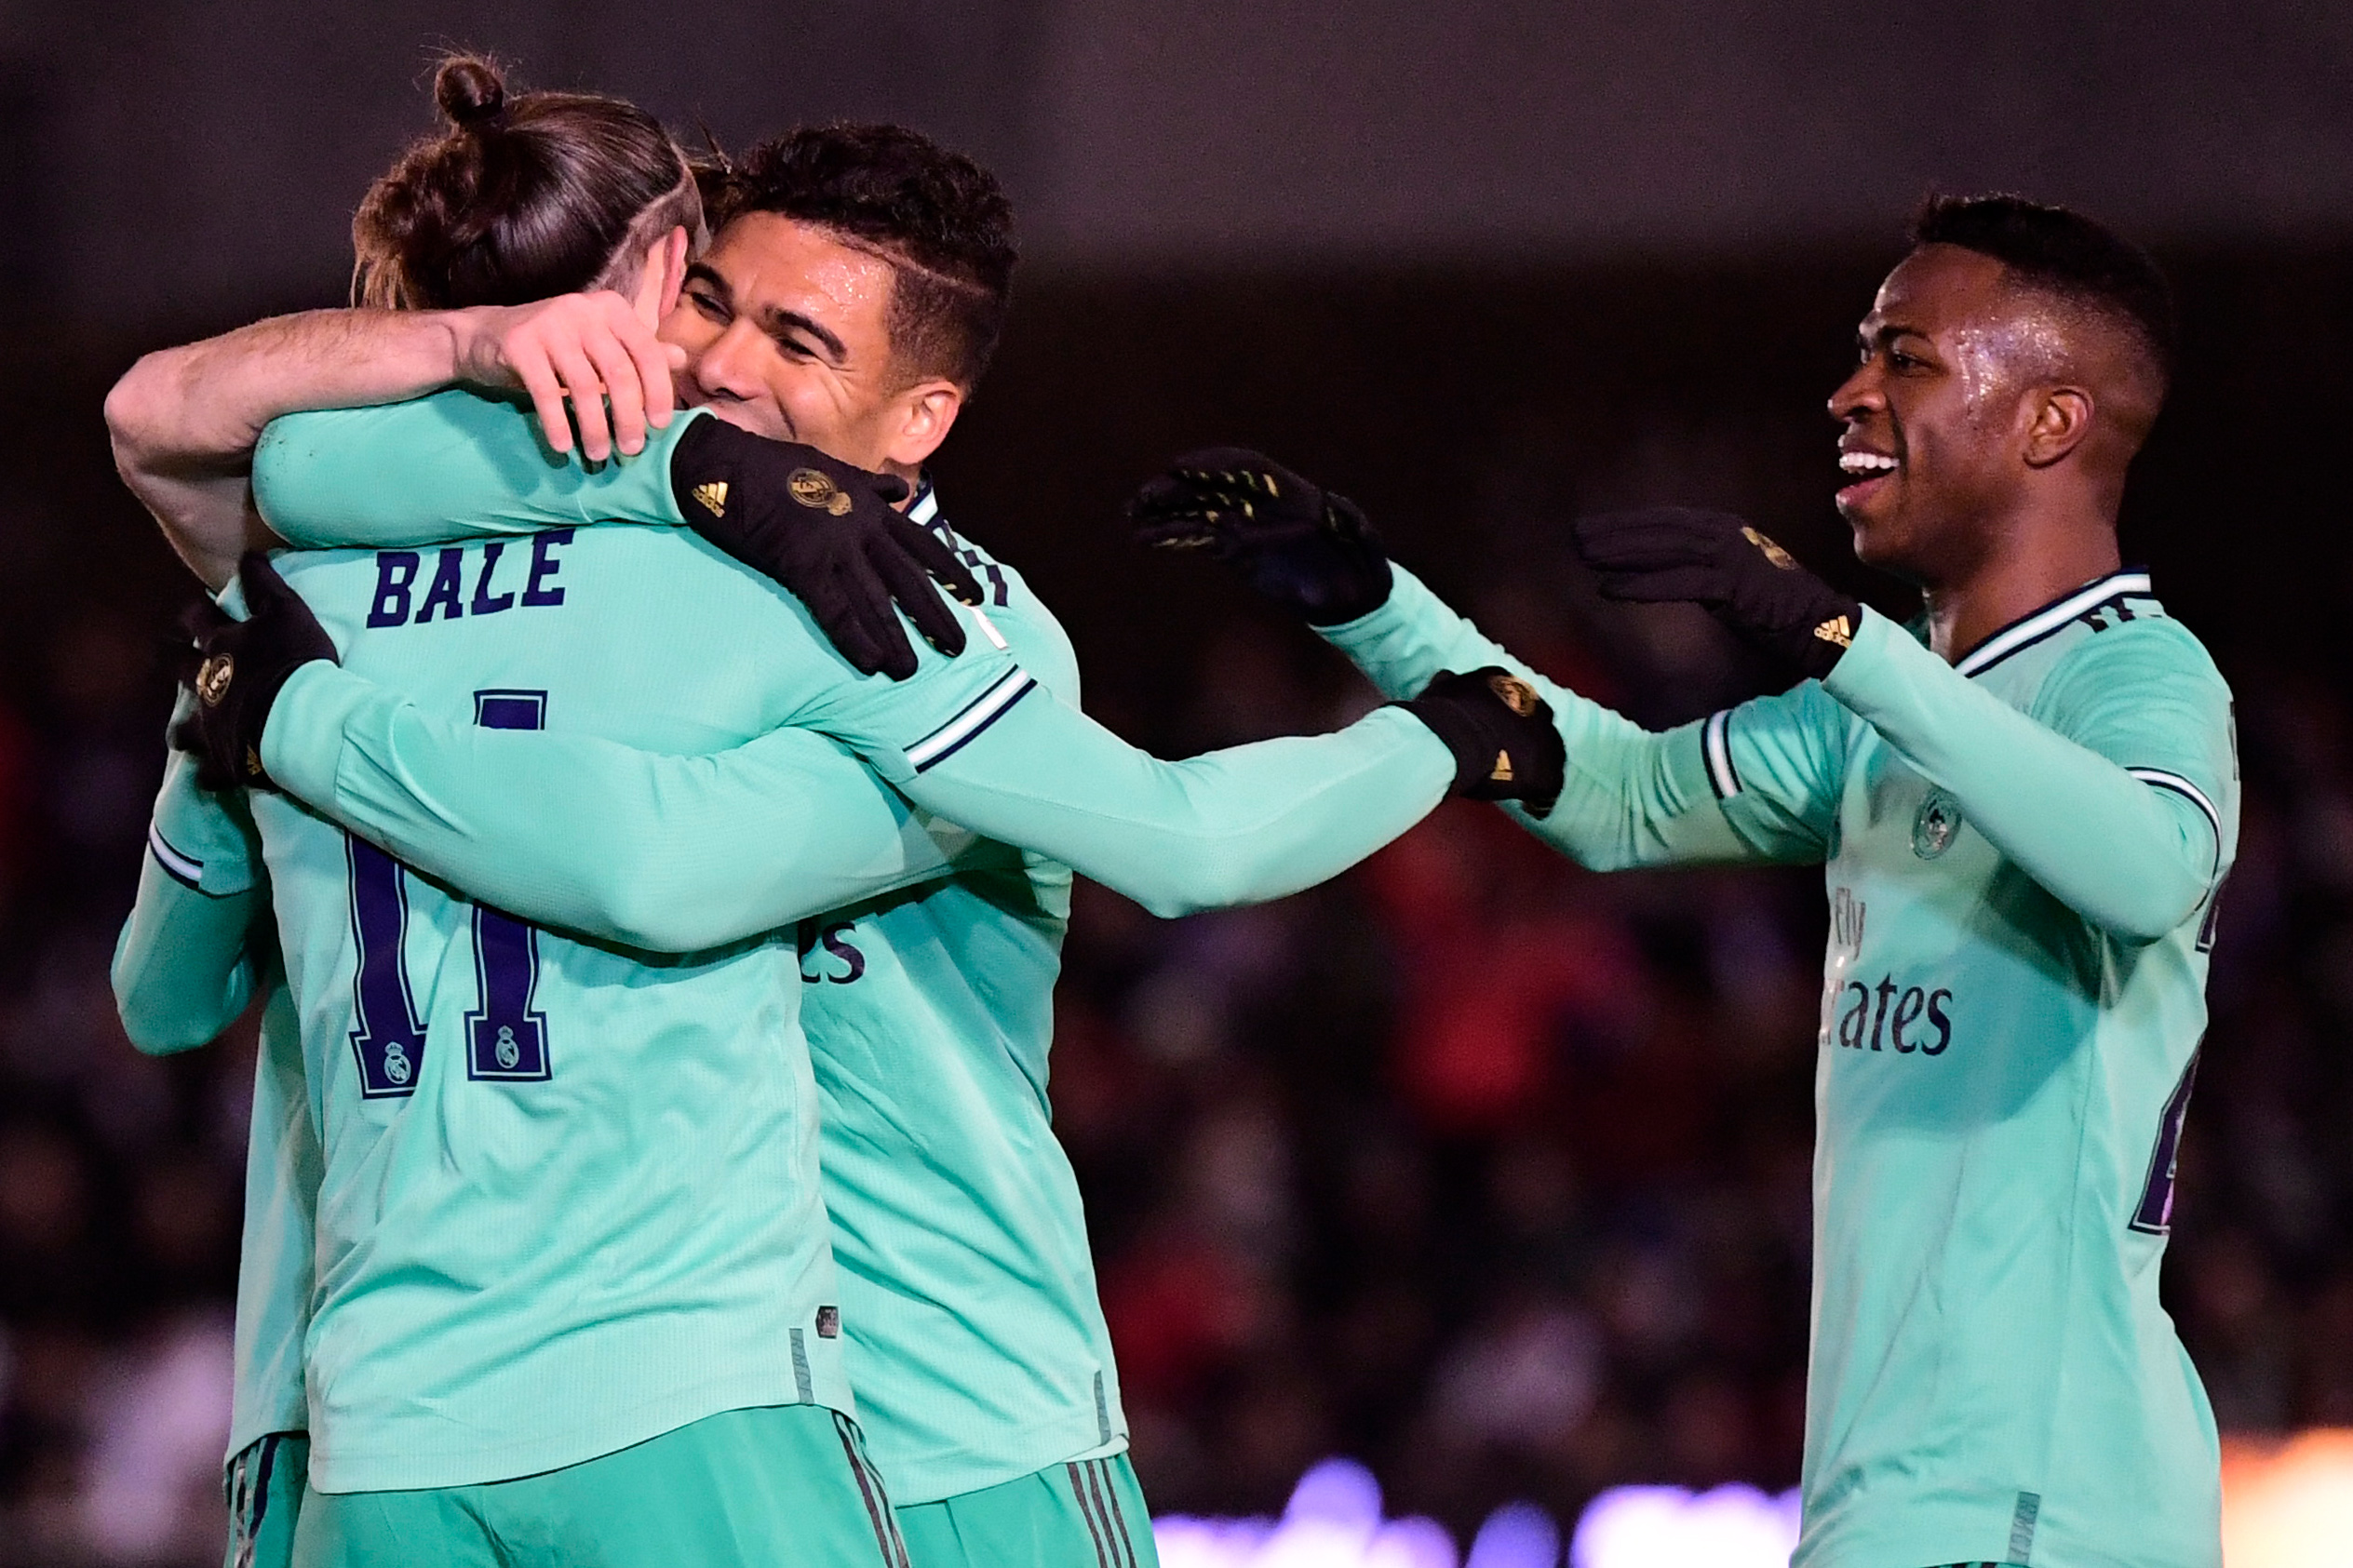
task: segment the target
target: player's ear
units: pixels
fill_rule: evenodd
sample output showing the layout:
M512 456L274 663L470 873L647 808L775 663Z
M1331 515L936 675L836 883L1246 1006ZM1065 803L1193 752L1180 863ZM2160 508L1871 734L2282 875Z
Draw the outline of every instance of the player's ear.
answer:
M690 239L683 225L668 230L649 248L632 307L648 327L658 327L662 319L676 306L681 290Z
M2043 468L2057 462L2077 448L2091 433L2096 406L2089 391L2070 385L2037 388L2028 395L2027 407L2031 416L2026 431L2023 455L2029 467Z
M963 393L954 382L936 378L921 381L904 390L895 400L895 422L885 449L886 461L894 466L910 469L920 467L945 439L961 410Z

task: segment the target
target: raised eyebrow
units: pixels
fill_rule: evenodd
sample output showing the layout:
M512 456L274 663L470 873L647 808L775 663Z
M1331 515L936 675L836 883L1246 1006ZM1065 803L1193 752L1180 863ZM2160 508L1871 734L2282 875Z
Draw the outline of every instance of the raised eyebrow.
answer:
M782 344L793 334L804 334L817 341L826 350L828 357L838 363L846 357L846 345L836 334L805 314L780 307L771 307L763 315L763 328Z

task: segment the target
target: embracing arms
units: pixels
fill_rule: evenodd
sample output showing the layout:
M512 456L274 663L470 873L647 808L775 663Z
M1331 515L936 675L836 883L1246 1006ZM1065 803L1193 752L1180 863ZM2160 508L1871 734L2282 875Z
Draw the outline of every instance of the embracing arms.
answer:
M255 446L270 421L293 411L393 403L461 382L530 393L555 451L568 450L572 437L567 407L580 409L582 446L592 456L641 448L646 425L666 426L673 404L667 355L630 301L608 293L565 297L519 306L435 312L324 310L272 318L201 342L151 353L136 363L109 394L104 411L119 473L158 519L168 541L209 588L224 586L244 549L275 541L253 504L250 478ZM612 434L607 432L605 396L594 395L567 405L568 390L583 386L610 391Z
M673 420L672 368L682 353L653 337L655 300L606 293L450 312L329 311L283 317L141 360L111 393L106 409L119 470L208 587L223 587L243 551L281 540L331 545L413 543L502 529L501 504L518 488L542 501L598 509L539 527L619 516L694 529L716 545L795 592L856 669L905 677L916 665L898 611L945 650L961 649L962 628L932 585L933 578L969 601L979 588L944 545L893 509L907 487L800 444L768 440L713 419ZM387 540L370 527L370 504L399 510L402 538ZM399 404L461 384L501 396L452 392L420 409ZM538 419L528 423L506 395L524 393Z

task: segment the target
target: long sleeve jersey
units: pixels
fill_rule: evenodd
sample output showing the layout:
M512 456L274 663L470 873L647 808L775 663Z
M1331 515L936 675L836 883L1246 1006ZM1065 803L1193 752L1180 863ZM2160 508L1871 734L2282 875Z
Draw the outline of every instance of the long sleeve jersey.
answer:
M1544 680L1568 749L1568 785L1552 816L1529 828L1587 866L1751 862L1822 863L1832 911L1818 1038L1815 1258L1800 1568L1984 1561L2212 1567L2219 1559L2218 1446L2204 1392L2157 1297L2178 1141L2206 1016L2203 991L2217 895L2236 848L2238 788L2228 690L2196 639L2151 596L2146 575L2127 571L2090 583L2000 631L1949 667L1905 629L1873 612L1831 677L1658 735ZM1326 635L1389 691L1509 656L1402 571L1387 605Z

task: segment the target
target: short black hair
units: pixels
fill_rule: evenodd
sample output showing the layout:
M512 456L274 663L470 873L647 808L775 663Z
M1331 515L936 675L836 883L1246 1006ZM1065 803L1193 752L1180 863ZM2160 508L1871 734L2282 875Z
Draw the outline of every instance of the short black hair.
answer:
M972 158L947 149L918 131L894 125L839 123L800 128L753 147L737 159L716 156L698 170L714 230L749 212L770 212L822 228L877 251L893 264L895 279L888 323L894 354L910 372L943 375L969 392L986 370L1002 330L1017 256L1011 204L994 176Z
M2161 386L2171 379L2178 340L2172 294L2164 275L2145 250L2090 217L2064 207L2041 204L2009 193L1968 197L1930 194L1915 215L1910 236L1916 247L1944 243L1999 260L2024 285L2105 315L2135 334L2148 354Z

